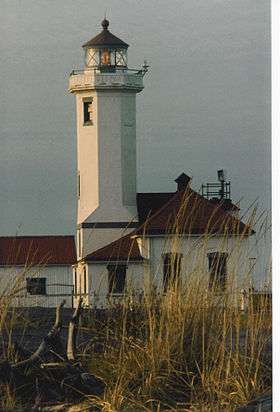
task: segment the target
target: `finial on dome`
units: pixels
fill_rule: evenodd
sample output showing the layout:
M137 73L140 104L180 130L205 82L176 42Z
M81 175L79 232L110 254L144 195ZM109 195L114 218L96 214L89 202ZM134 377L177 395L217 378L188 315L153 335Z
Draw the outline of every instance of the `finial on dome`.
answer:
M102 22L101 24L104 30L108 30L109 22L106 18L107 17L105 17Z

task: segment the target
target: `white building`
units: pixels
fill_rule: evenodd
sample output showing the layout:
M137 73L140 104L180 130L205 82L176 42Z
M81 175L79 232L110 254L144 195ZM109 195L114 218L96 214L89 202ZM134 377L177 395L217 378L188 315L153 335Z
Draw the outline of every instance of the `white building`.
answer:
M172 193L137 193L136 158L136 94L144 90L143 77L147 70L146 64L141 70L130 70L127 65L127 53L128 45L110 32L108 20L103 19L101 33L83 45L85 56L85 66L83 70L71 72L68 90L75 95L77 111L77 170L78 190L77 250L78 263L74 268L75 296L83 295L85 303L90 306L105 306L108 297L121 296L128 287L140 291L145 284L155 286L160 290L167 289L171 279L187 277L198 263L205 272L205 282L211 289L214 276L223 291L227 286L229 272L233 272L236 263L243 256L243 273L248 271L249 259L245 256L249 249L249 236L254 232L237 218L238 211L224 191L227 183L221 178L220 199L205 198L191 189L189 176L183 174L176 179L177 190Z
M234 274L234 279L240 280L244 274L250 272L250 236L254 232L238 219L238 208L230 200L229 185L221 175L216 199L212 198L211 183L203 197L190 187L191 179L183 172L176 180L177 186L176 191L168 193L137 193L136 156L136 94L144 90L143 79L147 69L147 64L138 70L130 70L127 65L127 44L108 31L109 22L104 18L101 33L83 45L85 52L85 66L83 70L73 71L70 76L69 90L76 97L77 137L77 204L77 249L73 236L32 236L0 237L0 298L12 296L11 303L16 306L56 306L63 298L70 308L82 294L86 305L104 307L108 300L121 298L128 288L140 294L144 287L155 288L159 291L165 291L173 281L185 281L196 271L203 274L206 287L213 288L213 281L218 284L220 290L226 291Z
M0 299L10 299L11 306L21 306L28 307L32 306L53 307L60 303L63 298L66 302L66 307L73 307L73 298L72 267L76 260L76 254L74 236L17 236L15 237L0 237Z

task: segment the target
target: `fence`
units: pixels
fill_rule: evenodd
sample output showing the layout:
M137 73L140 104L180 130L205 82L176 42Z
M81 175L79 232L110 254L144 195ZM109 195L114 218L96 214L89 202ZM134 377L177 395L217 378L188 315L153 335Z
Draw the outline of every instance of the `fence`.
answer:
M27 288L23 288L14 295L11 300L11 306L18 307L46 307L50 308L55 307L63 301L61 300L65 300L65 307L72 308L74 307L74 284L54 283L50 283L46 285L46 289L45 293L39 294L34 293L34 294L27 291Z
M43 295L28 294L24 288L20 293L13 297L11 304L16 307L55 307L65 299L65 307L72 308L76 306L79 298L82 297L84 307L105 309L109 307L122 305L124 302L129 306L141 305L143 301L143 293L131 294L126 293L110 294L85 293L77 294L74 293L74 285L68 284L48 284L47 293ZM232 294L225 299L225 293L215 293L215 297L217 305L224 304L224 302L231 302L239 307L241 311L246 311L250 306L255 311L261 309L268 311L272 311L272 293L268 291L248 291L242 290L236 294ZM159 303L165 295L164 293L158 293L152 298ZM205 293L205 304L207 305L209 294ZM213 304L213 293L210 300ZM52 287L54 292L50 293ZM58 287L62 288L59 291Z

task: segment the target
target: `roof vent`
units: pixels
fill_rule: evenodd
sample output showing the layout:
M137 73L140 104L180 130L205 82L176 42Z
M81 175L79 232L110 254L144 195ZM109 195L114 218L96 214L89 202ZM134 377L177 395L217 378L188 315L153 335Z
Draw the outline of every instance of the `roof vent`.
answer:
M175 181L177 184L177 191L179 191L186 190L190 183L191 179L189 176L184 173L180 174Z

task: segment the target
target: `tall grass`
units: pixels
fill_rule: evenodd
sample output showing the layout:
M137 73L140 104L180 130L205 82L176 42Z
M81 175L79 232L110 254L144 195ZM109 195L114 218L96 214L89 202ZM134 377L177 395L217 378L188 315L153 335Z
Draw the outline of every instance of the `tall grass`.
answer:
M228 295L224 295L217 300L217 296L210 294L205 298L205 289L201 287L197 279L193 279L183 293L179 290L170 290L161 298L145 294L141 303L133 305L127 300L119 311L114 313L115 321L112 327L112 322L105 321L102 325L104 344L104 354L94 354L91 360L91 371L103 378L108 385L103 404L105 411L138 410L223 410L233 410L238 405L243 404L269 389L271 385L271 365L269 361L268 346L271 334L271 319L264 299L256 310L249 301L247 312L243 312L233 304ZM96 331L101 338L100 324Z
M91 372L104 380L107 386L103 399L88 399L92 403L105 412L135 411L233 411L239 406L271 389L271 313L268 307L268 297L264 296L257 305L249 297L244 311L240 309L240 288L247 290L252 287L252 270L247 259L252 250L245 245L246 235L235 236L234 247L227 233L220 237L219 250L228 251L231 262L228 275L226 291L209 290L208 285L209 276L205 263L205 257L212 246L213 235L210 233L196 239L192 248L185 251L185 262L182 266L182 279L171 283L165 294L160 288L158 280L162 267L154 268L155 273L147 273L148 282L144 282L145 288L138 294L128 282L126 293L117 306L109 307L105 313L88 312L86 329L90 331L94 338L88 341L86 347L81 354L81 360ZM21 289L26 276L24 272L15 280L14 285L0 295L0 330L11 334L14 318L6 317L14 298ZM175 236L169 236L164 244L162 252L181 252L185 241L175 229ZM2 410L17 410L17 400L8 387L1 390ZM258 238L253 242L255 247L267 231L267 222L260 218L254 213L249 220L251 224L255 223L259 224ZM6 353L5 358L14 356Z
M112 316L108 315L101 321L95 320L92 325L94 333L104 344L102 353L84 354L86 361L90 363L90 370L102 378L107 384L107 389L103 400L98 402L104 411L110 412L125 411L231 411L271 389L271 312L269 308L269 298L266 294L260 298L257 305L247 294L245 310L241 310L241 289L248 291L253 287L252 268L248 261L251 252L261 241L268 229L267 217L259 216L255 212L247 219L251 225L255 224L259 227L258 237L249 244L246 233L239 233L235 237L226 233L220 239L218 250L229 252L230 263L226 291L220 291L208 289L209 275L206 271L205 259L213 238L210 232L197 240L192 249L184 251L187 257L182 268L182 280L174 282L164 294L158 287L157 273L148 275L152 282L147 282L143 292L137 298L132 288L128 287L126 295L118 308L111 308ZM167 238L162 251L182 252L184 241L178 230L176 234Z
M14 309L13 304L17 296L21 293L25 286L25 279L26 275L24 269L23 271L10 279L1 279L0 306L0 362L4 360L13 360L14 356L13 338L12 337L14 326L17 322L17 314ZM20 410L21 406L12 388L6 384L0 384L0 409L4 411L15 411ZM14 275L13 271L10 275Z
M26 332L30 329L30 321L24 308L19 309L26 304L26 277L37 277L46 264L42 262L39 266L35 266L30 262L20 268L11 266L6 267L0 279L0 364L7 361L12 363L18 361L18 357L16 349L16 344L21 344L25 337ZM23 402L11 385L0 383L0 410L13 412L17 411L28 410L23 406ZM15 257L19 252L15 247L13 251ZM8 257L13 261L12 254ZM28 261L33 260L28 256ZM15 341L15 333L18 341ZM34 301L28 300L32 304ZM28 357L29 352L26 352Z

